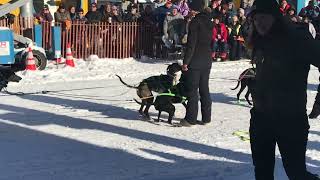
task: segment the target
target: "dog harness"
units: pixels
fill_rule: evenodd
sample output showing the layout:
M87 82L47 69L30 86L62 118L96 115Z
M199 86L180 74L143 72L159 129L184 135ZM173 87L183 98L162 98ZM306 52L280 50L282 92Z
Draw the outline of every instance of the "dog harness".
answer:
M182 103L186 102L187 98L184 96L180 96L173 93L169 90L169 92L167 93L161 93L157 95L160 96L167 96L174 97L178 97L182 99L181 103Z

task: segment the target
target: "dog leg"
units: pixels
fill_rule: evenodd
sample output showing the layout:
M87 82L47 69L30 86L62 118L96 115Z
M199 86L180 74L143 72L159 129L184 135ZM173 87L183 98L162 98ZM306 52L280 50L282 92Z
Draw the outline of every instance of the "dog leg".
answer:
M159 111L157 120L154 121L159 122L160 122L160 118L162 111Z
M147 119L151 119L149 114L149 110L151 106L153 103L154 98L151 98L147 99L146 103L146 107L143 114L144 114L144 115Z
M237 101L240 102L240 96L243 91L246 87L246 83L245 85L242 81L241 83L241 87L237 95Z
M145 105L145 100L142 100L141 106L140 107L139 112L142 116L143 114L144 116L143 109Z
M187 104L184 102L181 104L186 108L187 108Z
M172 124L172 120L174 116L175 110L175 106L172 104L170 104L168 113L169 113L168 123L171 124Z
M249 105L252 106L252 104L249 99L250 91L248 88L246 95L245 93L245 98Z

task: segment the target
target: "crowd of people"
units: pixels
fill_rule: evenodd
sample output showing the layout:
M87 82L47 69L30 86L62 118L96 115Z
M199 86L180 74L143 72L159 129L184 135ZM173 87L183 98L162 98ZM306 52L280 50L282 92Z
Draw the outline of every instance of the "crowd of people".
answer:
M170 49L174 49L175 46L185 44L187 40L188 25L192 18L196 15L195 11L190 9L188 0L159 0L145 5L141 4L130 3L124 11L121 6L109 2L98 7L96 3L92 3L89 10L85 15L83 9L77 9L73 6L67 8L62 3L52 17L46 4L42 11L36 16L39 21L57 22L65 24L67 26L73 21L78 21L86 23L111 23L115 22L119 23L124 22L142 22L148 25L161 36L165 46ZM214 24L212 32L212 60L220 59L225 60L229 58L231 60L237 60L249 56L244 45L244 36L247 34L249 21L246 17L254 0L242 0L240 4L240 8L236 8L233 0L213 0L208 4L209 8L207 10L211 12L212 23ZM319 15L320 9L318 5L312 0L309 3L309 4L298 13L294 7L286 0L280 0L281 7L280 10L284 16L289 16L293 21L302 25L308 25L315 38L320 30L320 19Z
M50 13L48 5L44 6L42 11L34 15L39 22L53 22L61 23L66 27L70 27L72 21L87 23L100 23L142 22L150 26L157 36L162 37L163 44L169 49L175 51L174 47L183 45L187 43L188 26L191 20L197 13L190 8L190 2L187 0L157 0L152 3L144 4L131 2L125 9L123 6L109 2L98 7L97 3L92 3L88 12L86 14L83 9L77 9L75 6L67 7L62 3L53 15ZM254 0L241 0L240 8L237 8L232 0L210 0L207 11L210 11L213 25L212 34L212 59L215 60L219 59L224 60L237 60L250 56L245 47L244 37L248 33L248 29L251 19L245 18L249 12ZM280 0L280 11L283 16L287 16L293 21L297 23L303 27L307 26L312 34L314 38L320 39L320 9L316 1L312 0L298 13L294 6L290 4L290 1L284 0Z

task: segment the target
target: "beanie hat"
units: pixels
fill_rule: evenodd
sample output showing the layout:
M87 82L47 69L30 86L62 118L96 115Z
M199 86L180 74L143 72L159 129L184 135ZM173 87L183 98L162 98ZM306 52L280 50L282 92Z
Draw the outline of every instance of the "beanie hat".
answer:
M251 16L257 13L264 13L273 15L277 17L282 16L281 12L280 11L280 5L275 1L277 0L255 0L255 1L248 14L248 16Z
M195 11L199 11L199 12L204 10L204 9L207 5L206 0L193 0L190 5L190 8Z

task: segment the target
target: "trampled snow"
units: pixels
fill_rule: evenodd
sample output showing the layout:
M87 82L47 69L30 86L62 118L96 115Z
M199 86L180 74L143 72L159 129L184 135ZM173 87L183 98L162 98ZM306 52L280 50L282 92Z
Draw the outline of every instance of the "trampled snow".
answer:
M172 127L164 123L157 124L142 120L137 111L140 106L131 100L137 98L135 90L124 87L114 75L119 74L128 84L136 84L144 78L154 75L165 74L168 61L154 60L145 58L141 60L127 59L120 60L110 59L101 59L92 55L87 61L76 60L76 68L70 68L59 65L49 64L48 68L43 71L18 73L24 78L19 84L9 84L8 91L13 92L21 92L25 94L18 96L1 93L0 112L0 180L7 180L135 180L254 180L250 149L250 144L231 134L238 130L247 131L249 126L250 108L246 103L236 104L236 91L229 90L236 86L236 80L241 72L250 67L249 62L245 60L234 62L221 62L213 64L210 80L211 97L213 101L212 116L212 123L206 126L182 127ZM307 163L309 171L320 174L320 119L310 120L310 131L307 155ZM308 113L311 109L317 89L319 73L317 69L312 67L309 77L308 96ZM277 180L286 180L281 160L281 156L277 153L275 176ZM184 117L185 110L182 105L176 104L175 122ZM157 113L152 106L151 115L156 119ZM162 119L166 120L167 116L163 115Z

